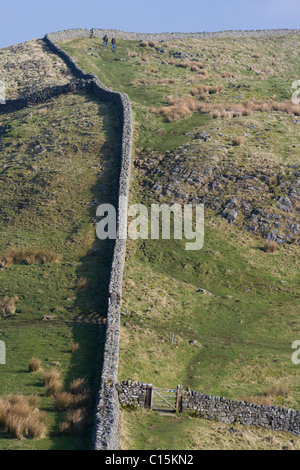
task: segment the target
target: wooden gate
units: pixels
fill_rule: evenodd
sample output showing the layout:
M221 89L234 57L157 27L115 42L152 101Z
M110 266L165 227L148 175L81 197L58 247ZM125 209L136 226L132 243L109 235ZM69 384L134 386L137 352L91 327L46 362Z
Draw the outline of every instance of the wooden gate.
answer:
M174 413L178 411L178 395L177 390L157 389L153 388L152 391L151 404L151 408L156 411L161 411L170 413Z

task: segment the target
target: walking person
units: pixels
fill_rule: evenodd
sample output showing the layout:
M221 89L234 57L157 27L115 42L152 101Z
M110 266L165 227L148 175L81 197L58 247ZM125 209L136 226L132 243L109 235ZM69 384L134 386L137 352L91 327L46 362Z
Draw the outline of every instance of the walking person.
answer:
M111 41L112 47L112 51L116 50L115 49L116 41L117 40L113 37Z
M108 40L107 34L105 34L105 36L103 38L103 45L106 46L107 46Z

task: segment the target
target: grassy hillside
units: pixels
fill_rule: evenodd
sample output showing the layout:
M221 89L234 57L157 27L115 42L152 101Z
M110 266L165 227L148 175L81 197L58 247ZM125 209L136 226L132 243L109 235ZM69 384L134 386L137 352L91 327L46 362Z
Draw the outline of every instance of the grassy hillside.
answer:
M287 433L270 431L255 427L247 427L235 424L230 426L223 423L190 417L184 413L177 415L162 416L158 413L143 409L136 411L121 411L121 449L142 450L230 450L300 450L300 439Z
M120 378L150 382L157 387L174 387L178 384L206 393L268 404L282 405L300 409L299 368L291 363L291 343L299 337L299 205L299 108L291 105L291 83L299 76L300 61L297 53L299 35L278 38L175 41L159 44L119 40L115 54L103 47L99 39L78 39L60 44L86 72L93 72L109 87L130 94L135 120L135 147L131 202L203 202L205 206L205 242L202 251L186 252L182 241L129 241L124 281L120 363ZM249 444L233 437L220 445L225 427L182 418L182 437L174 436L173 426L161 424L165 418L153 414L124 412L123 431L123 448L239 448ZM251 431L255 434L249 448L274 448L270 433ZM272 254L263 251L266 237L276 240L277 252ZM235 210L238 216L231 226L228 222L228 212ZM151 436L140 430L151 422ZM202 437L198 442L187 435L196 432Z
M65 63L55 54L49 53L49 49L44 41L38 39L8 47L0 50L0 60L1 80L6 84L6 98L13 99L23 96L26 93L31 93L47 86L57 85L68 83L73 77Z
M73 379L85 377L91 407L99 383L104 337L105 312L111 259L111 245L95 238L96 208L102 201L114 203L119 171L119 123L115 108L94 100L92 96L82 93L74 93L54 99L44 104L0 117L0 143L1 147L0 168L0 278L0 339L6 343L7 365L1 365L0 398L11 394L36 395L40 398L38 406L43 413L47 428L46 439L17 441L2 431L0 438L0 449L82 449L91 447L92 407L88 409L88 417L84 432L76 436L63 436L59 431L59 425L65 418L65 413L55 410L53 396L46 396L42 375L54 367L61 372L64 389L68 390ZM40 359L43 371L28 373L28 365L32 356Z

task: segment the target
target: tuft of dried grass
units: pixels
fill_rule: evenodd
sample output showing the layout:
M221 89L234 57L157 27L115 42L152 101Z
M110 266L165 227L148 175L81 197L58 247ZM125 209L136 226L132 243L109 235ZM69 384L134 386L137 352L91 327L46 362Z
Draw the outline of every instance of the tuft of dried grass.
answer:
M49 371L45 372L43 378L44 382L44 386L46 386L47 387L50 383L51 381L56 380L60 380L61 378L61 372L56 369L57 368L52 367Z
M52 396L62 391L63 387L63 385L61 381L59 380L53 380L45 387L46 389L46 393L45 391L46 396Z
M234 138L233 137L232 144L235 146L240 146L244 143L245 139L245 137L243 136L238 136Z
M176 67L183 68L187 68L191 67L191 63L189 62L179 62L181 63L177 63L176 66Z
M13 438L22 439L26 438L37 439L45 437L46 433L46 427L41 418L41 415L39 411L36 407L37 401L37 397L34 396L26 397L19 395L10 395L5 398L0 400L0 427L5 431L9 433Z
M78 393L74 396L74 400L77 406L82 407L84 406L87 407L92 403L91 398L91 393L89 389L84 389L82 392Z
M171 84L176 83L177 80L174 78L170 79L134 79L129 83L133 86L146 85L154 85L167 84Z
M72 343L71 346L71 352L73 353L77 352L80 347L79 343Z
M83 392L86 388L86 379L84 378L77 378L72 381L70 385L70 389L71 393L75 395Z
M207 95L210 94L214 94L219 93L222 89L223 88L222 85L207 86L207 85L200 84L197 88L192 88L194 89L190 90L190 94L193 96L199 96L202 98L206 99Z
M13 264L42 264L56 262L60 261L63 257L61 255L53 252L38 248L24 247L15 247L7 250L6 254L0 260L0 267L4 267L9 266Z
M75 286L76 290L81 290L86 288L88 283L88 282L87 278L83 277L80 277L77 281Z
M276 111L285 112L289 114L300 115L300 105L295 105L290 102L283 102L279 103L272 100L263 103L255 100L248 101L244 103L234 104L208 103L210 102L203 103L190 100L185 96L168 99L169 107L165 106L157 109L152 109L152 111L164 117L167 122L172 122L190 115L194 112L211 113L211 114L220 112L223 118L246 116L252 115L253 111L264 112ZM205 101L208 95L211 94L217 93L222 90L222 85L208 86L201 84L197 87L190 90L190 95L198 97L199 100ZM238 142L233 145L240 145ZM194 81L189 79L188 81Z
M70 434L70 423L66 421L59 423L59 429L60 433L66 435Z
M77 408L79 409L72 410L68 410L66 414L66 421L62 422L59 426L60 432L64 434L75 435L80 435L84 431L86 423L86 410L82 408Z
M224 78L236 78L237 76L237 74L235 73L227 72L225 71L221 73L221 77Z
M29 372L36 372L40 370L41 370L41 363L40 359L33 357L32 357L29 362Z
M133 58L138 56L138 53L134 51L127 50L127 56L129 57L133 57Z
M290 389L288 384L283 384L279 382L276 382L270 386L266 393L267 396L270 396L275 398L279 397L288 398L290 393Z
M46 394L47 396L51 396L56 394L62 391L63 387L63 385L61 379L61 374L57 369L53 368L51 368L48 372L44 373L44 386L46 389Z
M16 295L10 298L8 296L4 296L3 299L0 300L0 312L5 316L10 315L14 315L16 312L16 305L19 300L19 297Z
M71 406L74 402L74 398L72 394L67 392L59 392L54 395L54 408L58 411L64 411Z
M251 402L254 403L265 406L272 406L273 404L273 399L271 396L267 395L262 395L264 396L256 396L252 398L251 397Z
M277 251L278 245L276 241L272 241L266 240L265 245L264 243L264 248L263 248L266 253L270 253L272 254L276 252Z

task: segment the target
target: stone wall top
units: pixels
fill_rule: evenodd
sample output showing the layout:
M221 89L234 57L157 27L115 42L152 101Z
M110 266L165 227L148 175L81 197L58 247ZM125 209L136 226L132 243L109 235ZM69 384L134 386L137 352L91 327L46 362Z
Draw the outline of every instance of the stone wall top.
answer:
M257 38L268 37L277 37L300 33L300 29L273 29L251 30L229 30L213 32L170 32L154 33L128 32L115 29L93 28L91 30L78 28L80 29L74 29L64 30L52 33L48 33L48 37L54 42L74 39L79 38L98 38L102 39L105 33L110 37L116 37L116 39L130 40L143 41L141 40L156 41L169 41L173 39L185 40L190 38L199 39L241 38L253 37Z

